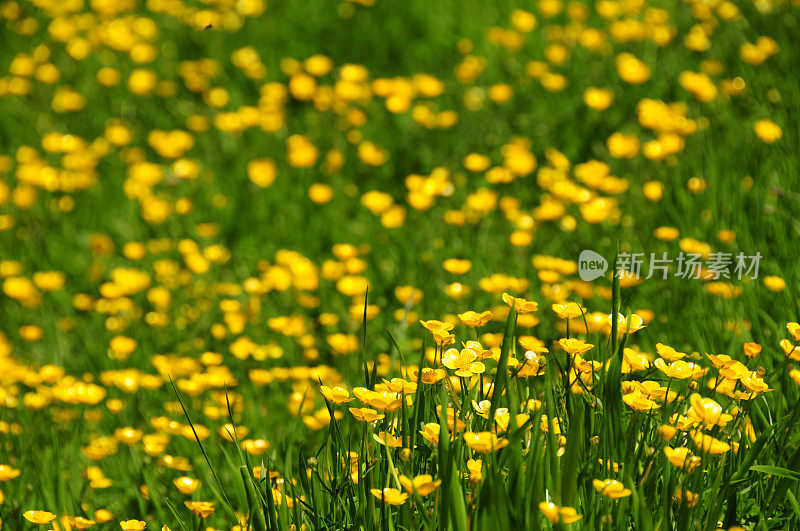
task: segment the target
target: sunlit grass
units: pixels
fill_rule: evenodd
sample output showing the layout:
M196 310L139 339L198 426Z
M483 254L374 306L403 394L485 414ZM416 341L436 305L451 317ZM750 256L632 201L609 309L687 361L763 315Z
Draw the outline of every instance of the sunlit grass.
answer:
M8 529L369 529L792 529L800 525L800 388L796 241L800 233L798 170L797 2L498 1L426 2L100 1L5 0L0 7L0 518ZM583 281L579 257L587 249L603 272Z

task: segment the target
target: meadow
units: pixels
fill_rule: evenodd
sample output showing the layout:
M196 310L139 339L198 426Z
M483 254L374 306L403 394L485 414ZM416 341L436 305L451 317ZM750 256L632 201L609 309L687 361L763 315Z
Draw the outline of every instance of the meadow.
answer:
M515 529L757 530L800 529L800 91L800 0L495 0L317 0L2 0L0 15L0 528L9 529L237 530L320 529L454 530Z

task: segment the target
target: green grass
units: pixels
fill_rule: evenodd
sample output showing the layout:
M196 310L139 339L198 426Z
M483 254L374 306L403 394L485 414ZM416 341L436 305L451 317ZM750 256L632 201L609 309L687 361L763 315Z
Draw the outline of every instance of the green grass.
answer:
M628 2L629 19L644 21L663 8L675 38L661 47L648 38L624 41L600 12L610 4L575 2L548 19L548 3L379 1L374 4L275 1L259 17L241 17L241 29L228 32L222 18L204 31L163 12L160 1L143 2L120 14L57 17L58 2L0 2L0 399L0 462L22 472L1 485L0 517L9 529L33 529L22 513L32 510L92 518L103 508L111 518L94 528L120 529L119 522L137 518L153 529L248 528L379 529L717 529L792 529L800 525L797 361L787 358L779 340L792 338L785 323L799 320L796 245L800 230L800 132L796 2L778 2L763 13L751 2L736 2L741 18L725 21L717 7L705 19L698 3ZM346 64L364 65L369 80L431 74L445 86L441 96L415 97L408 112L392 114L381 96L338 100L327 110L289 95L277 104L284 121L274 132L255 126L236 133L214 127L217 114L259 104L264 84L290 85L287 57L301 61L317 53L330 58L334 68L316 83L334 92ZM582 249L593 249L612 263L620 251L677 257L689 237L717 251L763 255L758 278L729 280L741 292L731 299L712 293L701 279L653 278L619 289L609 274L587 285L573 272L532 263L541 254L576 262ZM605 142L615 131L635 135L644 144L658 136L640 124L636 107L645 98L686 104L686 117L700 124L680 152L661 161L614 157ZM593 224L570 192L559 198L565 211L548 221L536 209L560 190L547 181L557 163L550 150L558 150L569 163L562 182L587 188L572 172L577 164L596 159L629 185L621 194L591 193L617 200L618 208ZM410 401L374 423L356 421L347 407L323 399L319 385L374 389L385 378L413 380L420 366L445 369L452 379L417 386ZM707 434L740 447L714 456L699 451L686 427L668 443L657 430L690 411L693 391L716 400L725 411L739 411L727 426L708 427ZM470 339L494 349L482 378L460 380L433 355L433 338L417 321L430 319L453 322L457 348ZM448 406L468 432L493 430L471 403L486 398L497 408L530 415L530 421L503 434L509 445L484 455L470 448L461 432L446 436ZM187 119L197 114L211 121L184 156L202 165L197 179L181 180L146 138L151 130L188 130ZM638 348L654 361L658 342L671 346L710 371L695 380L672 379L657 369L620 373L624 347ZM725 354L762 374L771 390L750 400L717 392L708 382L719 374L706 354ZM464 156L479 152L501 167L510 141L527 139L537 170L501 185L463 167ZM153 20L155 60L141 65L103 39L104 25L117 17L111 38L136 16ZM558 319L551 304L578 301L590 313L652 316L642 330L628 336ZM217 61L218 71L207 85L227 89L230 102L217 110L186 85L180 64L207 58ZM568 389L574 360L556 342L578 336L595 346L582 357L601 362L581 394ZM391 507L370 493L424 473L442 483L431 493ZM567 87L551 93L525 71L529 61L548 61L547 46L566 45L570 58L548 68L566 77ZM446 170L449 190L425 209L415 209L406 178ZM641 381L657 382L679 397L651 411L636 412L621 397ZM538 22L517 51L502 47L490 38L497 28L511 29L515 8L534 12ZM11 277L33 278L39 271L62 271L66 284L52 292L37 287L32 304L10 294ZM408 215L400 227L388 228L360 202L371 189L388 193ZM678 82L682 71L707 71L714 60L722 70L708 76L721 92L710 102L700 102ZM61 76L53 85L11 72L41 45ZM514 361L525 359L519 336L536 336L548 349L540 376L517 377ZM125 83L136 68L152 69L161 81L174 82L174 95L136 96ZM652 68L650 80L634 86L619 79L614 56L630 52ZM78 150L86 165L48 149L42 140L51 132L76 136L97 151ZM93 181L85 189L49 188L36 177L75 166ZM309 169L290 165L286 140L306 134L320 155ZM149 274L149 282L118 298L109 292L115 268L130 268ZM780 51L758 66L743 61L739 47L764 35L774 40ZM131 168L140 158L162 167L165 178L132 195ZM255 48L267 74L253 81L230 60L233 50ZM503 291L538 302L537 325L504 311ZM426 128L414 119L415 104L459 115L450 128ZM246 176L249 161L268 157L276 162L276 180L260 189ZM486 67L473 82L456 76L466 38ZM53 110L53 95L68 86L86 97L85 107L65 114ZM689 448L703 460L691 472L669 464L666 445ZM683 37L700 22L713 26L709 51L689 51ZM550 523L538 506L543 502L574 508L582 518L573 524ZM79 380L96 383L106 394L80 404L61 392ZM75 42L58 42L59 23L94 44L85 59L69 57ZM582 94L591 86L611 89L615 101L603 112L586 107ZM374 142L390 155L385 163L374 167L358 159L359 139ZM102 147L110 121L119 119L132 135L130 145ZM577 29L599 28L608 42L593 52L568 35ZM592 480L617 479L632 493L616 501L597 493ZM477 331L459 322L456 313L494 309L495 318ZM496 192L498 202L481 215L469 211L470 196L483 188ZM369 321L363 319L365 294L337 283L344 272L368 280ZM481 289L487 278L500 273L529 282L526 288ZM126 360L110 356L110 340L119 334L136 340L136 348ZM783 137L768 145L753 129L759 118L779 124ZM91 460L86 449L98 435L117 440L116 449ZM115 431L125 426L165 440L125 443ZM307 192L314 182L332 186L332 201L316 205ZM214 501L215 512L201 522L182 502ZM102 87L95 76L103 65L120 70L121 84ZM335 333L349 334L358 348L342 355L327 340ZM203 484L192 496L179 493L172 480L186 474ZM172 211L157 223L142 215L157 197ZM498 82L513 88L511 100L495 104L486 94ZM441 266L448 258L469 258L473 267L459 276ZM182 9L244 9L247 3L184 3ZM227 257L193 270L194 255L221 249ZM407 284L422 291L422 300L408 305L394 290ZM437 445L425 440L419 431L429 422L443 426ZM723 94L723 81L740 77L747 83L741 95ZM402 441L396 449L376 443L372 435L389 430ZM269 319L293 315L303 323L298 334ZM334 149L345 155L341 169L326 169L325 154ZM152 378L133 390L113 376L126 368L131 379ZM654 202L643 190L650 180L663 184L663 198ZM675 227L680 238L664 242L653 235L657 227ZM470 481L467 460L481 458L482 481ZM514 246L508 239L516 229L532 234L530 245ZM694 507L674 501L676 488L699 496ZM260 439L270 443L264 452L242 450L242 441ZM90 483L95 465L112 481L106 489ZM187 458L190 471L165 465L163 455ZM132 241L146 244L144 256L134 259L123 247ZM305 416L341 413L311 430ZM453 209L467 213L463 227L443 221ZM748 341L764 346L752 361L741 350ZM359 248L349 260L333 247L344 242ZM12 94L21 77L33 80L28 94ZM32 147L47 170L26 167ZM36 32L21 34L20 19L37 20ZM446 288L456 281L470 290L460 299ZM266 348L235 356L245 340ZM540 415L559 419L560 440ZM164 287L171 299L160 307L154 287ZM278 474L270 481L253 474L256 466ZM26 337L25 325L40 326L42 338ZM736 240L725 243L718 231L733 230ZM86 2L76 12L89 13L101 4ZM178 213L178 200L190 200L191 208ZM704 180L705 189L692 189L693 177ZM225 437L227 421L238 427ZM85 308L76 295L92 298Z

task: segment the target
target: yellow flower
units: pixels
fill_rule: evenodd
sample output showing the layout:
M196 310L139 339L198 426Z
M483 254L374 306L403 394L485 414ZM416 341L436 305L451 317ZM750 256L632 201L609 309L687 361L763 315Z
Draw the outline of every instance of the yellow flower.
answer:
M17 477L21 474L21 471L12 467L9 465L0 465L0 482L8 481Z
M716 86L707 74L688 71L682 71L678 79L681 86L688 91L700 102L709 102L716 98L718 91Z
M189 495L193 494L198 487L200 486L201 482L197 479L191 478L186 476L182 476L173 480L173 483L182 494Z
M739 380L742 385L749 390L755 393L764 393L772 390L768 386L764 381L762 376L757 371L753 371L746 377L740 378Z
M404 305L412 306L419 303L423 298L424 294L422 290L408 285L397 286L394 292L399 302Z
M402 438L396 437L392 434L384 431L382 431L377 434L373 434L373 439L380 444L386 446L390 448L397 448L402 446Z
M529 301L525 299L516 297L504 292L502 295L502 300L509 306L513 307L517 313L522 314L533 312L538 310L538 303L534 301Z
M114 483L111 479L104 477L96 478L90 481L90 487L94 489L104 489L109 487Z
M654 236L658 239L662 241L672 241L678 238L681 232L676 228L663 226L657 228L654 232Z
M472 311L468 311L464 313L458 314L458 318L468 326L474 328L483 326L489 322L493 317L493 313L488 310L481 313L479 313Z
M699 495L690 491L684 491L678 487L675 491L674 496L676 500L680 504L685 504L689 507L694 507L698 503L699 499Z
M600 369L603 365L601 361L596 361L584 360L579 354L575 354L573 359L573 363L575 370L585 373L595 372Z
M482 172L488 169L491 164L491 159L487 156L476 153L471 153L464 157L462 163L467 170L474 172Z
M664 453L671 464L677 467L684 468L689 472L693 469L701 462L701 458L698 456L692 455L687 447L673 448L668 446L664 448Z
M119 428L115 431L114 435L117 440L126 444L131 445L136 443L142 438L143 432L132 427L125 427L123 428Z
M480 402L476 402L474 399L472 402L472 406L475 413L480 416L487 419L490 411L491 403L489 400L483 400Z
M578 515L576 510L571 507L559 507L551 502L540 502L539 507L540 510L551 523L562 523L567 524L575 522L581 519L583 515Z
M537 376L544 373L545 367L543 361L544 361L544 357L533 351L529 350L524 353L522 364L522 367L512 369L516 377L523 378Z
M780 292L784 290L786 286L785 280L781 277L773 275L770 275L763 278L763 282L766 288L774 292Z
M567 302L569 303L553 304L552 309L561 319L571 319L580 317L587 313L587 309L574 302Z
M602 495L609 498L614 499L630 496L633 492L629 489L625 488L622 482L612 479L598 480L600 479L593 479L593 485L596 491Z
M383 419L386 416L383 414L379 414L376 410L368 408L354 408L350 407L349 410L356 420L361 421L367 422L371 422Z
M262 188L266 188L272 185L275 180L277 174L277 170L275 162L272 159L267 158L261 159L253 160L248 163L247 170L248 177L253 183Z
M720 354L722 355L706 354L710 361L711 360L713 367L720 368L731 364L733 360L728 355Z
M451 323L444 322L436 320L431 320L427 321L419 321L428 331L432 333L439 332L448 332L453 329L454 325Z
M507 411L500 411L499 408L495 415L496 430L498 433L507 431L511 416ZM524 413L515 415L516 427L520 427L529 421L530 416Z
M677 433L677 429L673 426L669 425L661 425L658 429L658 435L664 440L668 442L674 438Z
M99 523L104 523L113 520L113 514L106 509L97 509L94 514L94 519Z
M459 275L464 274L470 271L472 267L472 262L467 259L461 259L451 258L445 260L442 265L443 269L449 273Z
M651 366L651 361L645 354L637 350L626 347L623 352L623 357L622 372L627 373L635 371L641 371L645 370Z
M521 336L517 339L519 343L526 352L530 351L537 354L549 353L549 349L544 346L544 342L536 337L530 336Z
M330 202L333 198L334 194L334 190L330 185L323 183L315 183L310 185L308 191L308 195L312 202L319 204L324 204Z
M455 336L447 332L438 331L434 331L432 335L436 344L445 347L451 345L455 343Z
M218 428L217 432L219 436L226 440L230 442L234 442L234 436L240 439L248 434L249 428L242 426L235 426L230 423L226 423Z
M393 411L400 407L402 398L398 393L372 391L362 387L356 387L352 391L358 399L364 403L380 411Z
M398 489L392 488L384 488L383 490L377 489L371 489L371 493L377 498L389 505L401 505L405 503L409 495L405 493L401 493Z
M755 357L762 351L762 347L760 344L753 342L748 342L743 345L743 352L745 356L751 359Z
M639 153L640 147L640 141L635 135L629 134L625 134L620 132L616 132L609 136L606 142L607 147L611 156L615 158L620 158L629 159L634 157Z
M35 524L46 524L50 522L56 518L55 514L46 511L36 510L30 510L23 513L23 517L27 520Z
M594 347L594 345L579 339L573 338L561 338L558 342L561 348L570 354L574 355L578 355L586 352Z
M729 421L733 419L732 415L722 412L722 407L717 402L710 398L704 398L694 392L690 397L691 408L690 412L694 414L700 421L709 426L717 425L724 427Z
M782 339L779 343L786 356L796 361L800 361L800 347L796 346L787 339Z
M730 445L711 436L703 433L697 430L693 430L689 433L691 438L700 451L714 455L724 453L730 450Z
M632 54L626 52L619 54L616 58L616 67L621 78L626 82L630 84L639 84L643 83L649 79L651 75L651 69L645 64Z
M638 390L649 398L659 400L662 402L673 402L677 396L677 392L670 390L669 392L669 396L667 396L667 387L660 385L658 382L648 380L640 382L622 382L623 390L627 384L632 384L639 389Z
M372 190L363 194L361 198L361 203L374 215L380 215L388 210L394 203L393 197L389 194L376 190ZM402 304L406 302L405 300L401 300Z
M462 342L463 347L474 351L477 356L477 359L481 361L494 356L492 349L484 349L480 342L473 340L469 340L463 344Z
M57 271L48 271L46 272L37 272L33 274L33 282L41 291L54 291L63 287L66 282L66 278L65 274Z
M483 478L482 473L482 460L478 459L469 459L467 462L467 468L469 472L469 479L472 484L480 482Z
M192 511L196 515L202 518L206 518L211 515L214 511L214 506L213 502L209 502L199 501L195 502L189 501L185 501L184 503L186 507Z
M652 202L657 202L662 200L663 194L663 184L658 181L648 181L642 185L642 190L644 195L648 200ZM645 145L645 150L647 150L649 143Z
M750 374L750 370L742 363L738 361L732 360L725 363L719 369L719 375L723 378L733 380L737 380L748 377Z
M437 345L447 346L455 342L455 336L454 336L448 332L455 326L451 323L442 322L437 320L431 320L427 321L420 321L421 324L432 334Z
M439 424L435 423L427 423L420 432L427 442L434 446L437 446L439 442L440 430L441 428Z
M754 131L760 140L769 144L773 143L782 137L782 130L779 125L767 119L762 119L755 122L754 127Z
M288 161L291 166L298 168L308 168L313 166L316 162L318 155L318 150L314 144L310 141L308 137L301 135L292 135L287 139L288 157Z
M415 393L418 385L414 382L407 381L401 378L393 378L389 381L383 379L384 383L389 390L395 393L411 394Z
M635 313L631 314L629 320L621 313L617 313L617 320L618 330L617 332L620 337L628 333L633 333L645 327L644 321L641 316ZM608 315L606 319L606 333L611 334L612 319L613 319L612 315ZM622 276L620 281L624 282L626 278L634 279L639 277Z
M472 349L466 348L460 350L452 348L444 352L442 356L442 364L449 369L454 370L457 376L470 377L474 374L479 374L485 372L485 365L481 362L476 362L477 355Z
M628 406L637 411L649 411L652 409L657 409L661 407L658 403L650 399L639 391L636 391L623 395L622 399Z
M252 455L261 455L271 446L270 442L263 439L245 439L240 444L241 448ZM319 420L321 424L326 417L329 424L330 420L329 413L326 407L321 411L325 412L321 415L324 418ZM341 414L341 412L336 412L337 414Z
M76 529L86 529L95 525L97 522L93 520L78 516L79 517L68 517L67 521L69 525Z
M465 430L466 425L459 417L459 412L452 407L448 407L446 410L446 414L448 426L448 430L451 432L461 432ZM441 406L436 406L436 418L439 418L442 408Z
M109 343L109 347L114 354L116 359L125 360L136 348L138 343L134 339L124 336L114 336Z
M787 331L792 335L795 340L800 341L800 324L794 322L790 322L786 324Z
M496 451L501 449L508 445L508 440L496 436L496 434L488 432L481 432L477 433L473 432L466 432L463 436L467 445L474 450L485 453Z
M420 377L423 383L428 384L434 384L446 377L447 373L444 369L423 368Z
M698 379L703 373L703 369L693 363L680 360L673 362L667 366L666 362L661 358L657 358L654 363L654 366L669 377L671 378L682 379L694 378L699 373Z
M331 388L324 385L320 387L320 391L326 399L335 404L340 404L348 402L354 400L351 398L349 398L349 393L346 389L341 387L337 387Z
M441 480L434 481L431 475L426 474L417 476L412 479L404 475L399 475L399 480L403 487L410 495L415 493L421 496L425 496L433 492L441 484Z
M589 87L584 92L583 97L585 104L591 108L600 111L607 109L613 101L614 96L612 91L608 89L593 87Z
M657 343L656 348L657 354L666 360L666 361L671 362L681 359L686 356L686 353L677 351L672 347L661 343Z

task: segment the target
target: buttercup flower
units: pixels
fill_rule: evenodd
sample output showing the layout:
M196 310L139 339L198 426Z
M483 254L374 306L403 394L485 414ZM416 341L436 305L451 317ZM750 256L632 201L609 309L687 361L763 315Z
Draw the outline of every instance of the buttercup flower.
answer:
M704 398L694 392L690 397L691 411L700 421L709 426L715 425L724 426L733 419L733 416L727 413L723 413L722 408L717 402L710 398Z
M351 398L349 398L349 392L345 389L340 387L336 387L332 388L324 385L320 387L320 391L326 399L335 404L340 404L348 402L354 400Z
M478 374L485 372L485 364L475 361L477 355L472 349L466 348L460 350L452 348L444 352L442 356L442 364L446 367L455 371L456 376L469 377Z
M559 523L569 524L577 521L581 519L583 515L578 515L576 509L569 507L559 507L551 502L540 502L539 507L540 510L551 523Z
M403 475L399 475L399 480L405 491L411 494L415 493L421 496L426 496L435 490L441 484L441 480L434 481L431 475L424 474L414 477L413 479Z
M469 447L476 451L485 453L497 451L508 445L508 440L502 438L498 438L495 434L488 432L482 432L478 433L470 432L466 432L463 436L466 443Z
M730 450L730 445L711 436L703 433L697 430L692 430L689 434L696 447L702 452L714 455L724 453Z
M692 455L687 447L673 448L668 446L663 449L665 454L670 463L676 467L685 468L690 471L694 468L701 462L701 458L698 456Z
M368 408L349 408L349 410L355 419L359 421L368 422L372 422L383 419L386 416L383 414L379 414L376 410Z
M572 319L580 317L588 312L585 308L574 302L568 302L570 303L554 304L552 305L552 309L561 319Z
M21 474L21 471L12 467L9 465L0 465L0 482L8 481L17 477Z
M388 505L401 505L405 503L408 498L409 494L400 492L400 491L394 488L384 488L383 490L379 489L371 489L371 494Z
M525 299L512 296L507 293L502 293L502 300L509 306L513 307L518 314L523 314L533 312L538 310L538 303L534 301L529 301Z
M493 318L493 313L488 310L481 313L479 313L472 311L468 311L464 313L458 314L458 318L468 326L474 328L483 326Z
M186 507L190 510L197 516L202 518L206 518L210 516L214 511L214 505L212 502L194 501L185 501L184 503Z
M593 479L593 486L597 492L608 498L615 499L630 496L633 492L629 489L625 488L623 483L613 479L607 479L605 480Z
M35 524L46 524L50 522L56 518L55 514L46 511L36 510L30 510L23 513L23 517L27 520Z
M570 354L575 355L581 354L586 352L595 346L582 340L574 338L561 338L558 342L560 347L564 350Z

